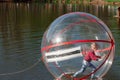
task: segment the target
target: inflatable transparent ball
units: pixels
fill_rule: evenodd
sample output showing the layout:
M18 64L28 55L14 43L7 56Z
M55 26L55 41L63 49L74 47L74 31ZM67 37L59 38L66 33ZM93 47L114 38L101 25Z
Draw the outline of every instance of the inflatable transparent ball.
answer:
M83 53L88 51L91 50L91 45L92 43L96 43L98 48L98 52L96 51L95 50L95 55L98 56L102 57L101 58L97 60L91 60L91 64L93 64L96 68L93 72L93 70L89 65L83 73L79 73L73 80L79 80L86 79L90 79L91 75L94 74L95 78L102 78L107 72L110 68L112 64L114 56L114 39L108 27L98 18L93 15L87 13L81 12L73 12L61 16L54 20L45 32L42 39L41 47L42 57L45 64L45 65L49 71L56 79L61 80L71 80L73 74L74 74L82 68L84 57Z

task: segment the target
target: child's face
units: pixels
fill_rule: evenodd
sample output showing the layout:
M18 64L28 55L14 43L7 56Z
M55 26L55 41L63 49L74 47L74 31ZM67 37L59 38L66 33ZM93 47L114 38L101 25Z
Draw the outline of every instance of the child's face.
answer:
M92 49L97 49L97 44L96 43L92 43L91 46Z

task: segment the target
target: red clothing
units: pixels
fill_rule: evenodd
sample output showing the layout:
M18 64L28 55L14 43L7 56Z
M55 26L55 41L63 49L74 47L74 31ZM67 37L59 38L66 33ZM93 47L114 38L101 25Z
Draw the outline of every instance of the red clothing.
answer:
M96 56L94 52L95 51L89 51L84 55L84 59L89 62L92 60L98 60L98 58L102 58L100 56Z

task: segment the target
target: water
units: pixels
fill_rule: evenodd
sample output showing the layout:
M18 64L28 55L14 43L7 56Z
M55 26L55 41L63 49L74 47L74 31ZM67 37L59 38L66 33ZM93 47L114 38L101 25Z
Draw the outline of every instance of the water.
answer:
M41 55L40 51L40 47L42 36L44 32L52 21L57 18L57 17L69 12L77 11L86 12L90 13L98 17L104 21L109 27L113 34L115 38L116 44L116 51L114 61L112 66L109 71L104 77L105 80L119 80L120 78L119 76L120 72L119 70L120 66L120 50L119 52L120 46L120 20L113 17L115 14L116 16L116 10L117 6L109 5L99 5L79 4L58 4L40 3L0 3L0 80L52 80L54 79L50 73L49 73L40 59Z

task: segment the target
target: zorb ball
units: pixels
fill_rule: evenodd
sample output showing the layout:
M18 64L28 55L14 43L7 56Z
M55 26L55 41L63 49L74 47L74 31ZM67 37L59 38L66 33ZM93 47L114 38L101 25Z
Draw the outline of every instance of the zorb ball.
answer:
M77 80L90 79L92 75L94 75L94 79L102 78L107 72L110 68L112 64L114 55L114 40L110 30L109 29L101 20L94 16L90 14L82 12L73 12L61 16L52 22L48 29L46 30L42 39L41 47L42 57L45 64L45 65L49 71L56 79L57 80ZM94 52L96 56L98 56L102 57L97 60L92 60L91 59L90 64L94 65L95 69L93 71L93 68L88 65L87 65L85 70L83 71L85 72L78 73L76 77L72 77L76 72L80 71L85 63L83 63L84 59L84 58L87 54L88 51L91 50L91 43L96 43L97 45L97 50L95 51ZM86 52L86 55L82 54Z

